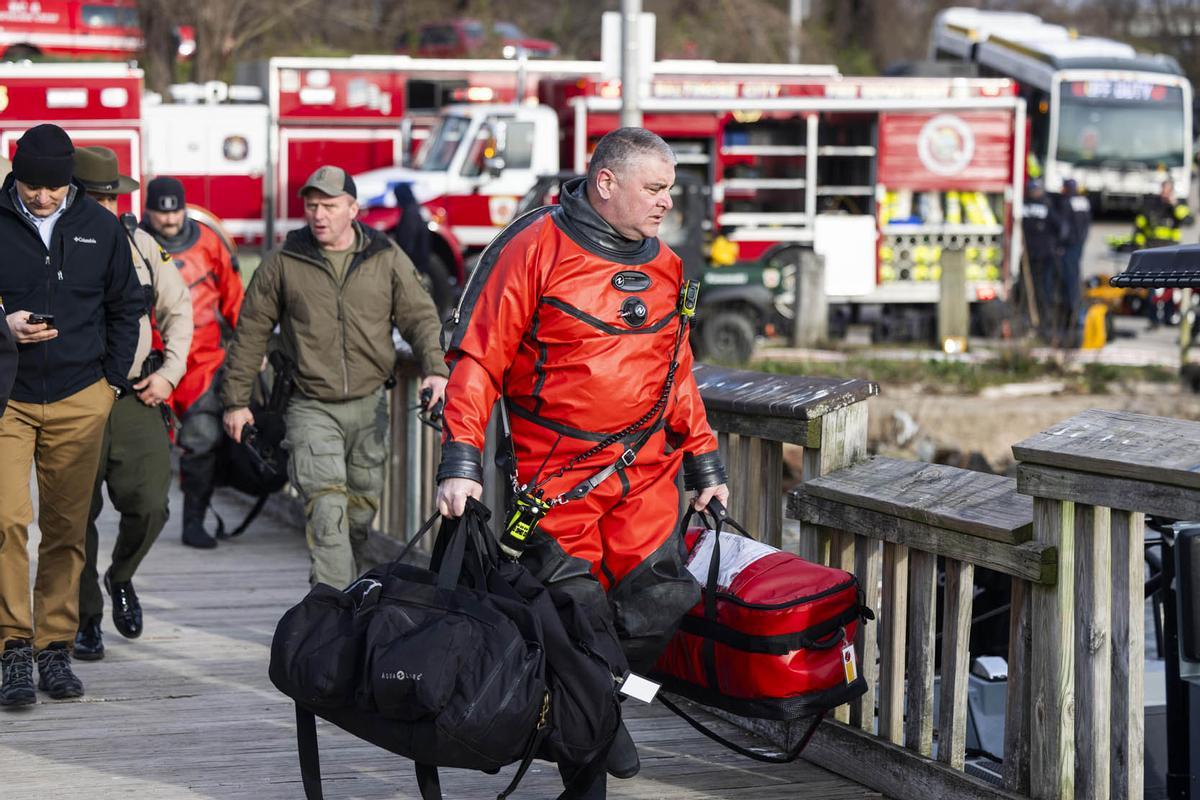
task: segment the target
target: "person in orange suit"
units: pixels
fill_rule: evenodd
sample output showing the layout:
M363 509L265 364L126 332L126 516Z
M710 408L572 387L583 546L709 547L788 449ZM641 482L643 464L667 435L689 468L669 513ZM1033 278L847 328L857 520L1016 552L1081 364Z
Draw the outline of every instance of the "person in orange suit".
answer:
M160 176L148 183L146 211L142 223L174 261L190 291L193 310L194 333L187 361L187 372L170 397L171 407L181 423L176 443L184 450L180 458L180 482L184 495L182 529L183 544L204 549L216 547L217 540L204 529L204 519L214 487L218 449L224 435L222 427L223 406L219 398L219 371L225 360L223 333L235 328L245 289L230 253L214 230L188 216L183 184L173 177Z
M637 127L611 131L597 144L586 176L563 183L559 205L535 210L511 223L484 252L463 295L445 357L451 369L447 390L437 504L444 517L461 517L468 497L482 496L481 450L494 403L502 397L509 422L516 483L548 506L521 559L542 582L570 593L594 613L610 613L633 670L649 669L700 591L684 565L679 530L681 506L676 480L681 469L696 508L728 499L725 472L692 372L682 262L657 236L662 220L672 207L670 191L675 179L673 151L659 136ZM608 772L625 778L638 770L636 751L624 732L609 755ZM600 778L585 796L604 797L604 781Z

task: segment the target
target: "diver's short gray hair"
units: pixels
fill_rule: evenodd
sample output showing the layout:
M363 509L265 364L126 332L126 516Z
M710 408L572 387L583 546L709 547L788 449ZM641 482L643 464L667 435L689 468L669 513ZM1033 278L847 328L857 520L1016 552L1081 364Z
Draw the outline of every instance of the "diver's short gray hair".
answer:
M676 156L670 146L658 135L640 127L623 127L610 132L601 138L594 149L588 169L587 178L589 184L594 185L600 169L607 169L618 175L622 174L632 161L645 156L657 156L672 164L676 163Z

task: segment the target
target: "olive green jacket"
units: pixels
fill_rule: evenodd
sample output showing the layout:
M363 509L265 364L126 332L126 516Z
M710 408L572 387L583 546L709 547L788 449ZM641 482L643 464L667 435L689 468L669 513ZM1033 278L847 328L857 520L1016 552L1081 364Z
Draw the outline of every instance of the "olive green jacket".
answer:
M448 375L439 341L440 327L436 308L409 258L384 234L356 223L356 251L340 284L307 226L289 233L282 247L268 254L253 275L243 303L233 341L228 351L221 397L227 409L247 407L274 326L280 326L282 349L296 364L296 390L300 395L322 401L346 401L373 393L394 373L396 353L392 332L394 326L411 346L424 375Z

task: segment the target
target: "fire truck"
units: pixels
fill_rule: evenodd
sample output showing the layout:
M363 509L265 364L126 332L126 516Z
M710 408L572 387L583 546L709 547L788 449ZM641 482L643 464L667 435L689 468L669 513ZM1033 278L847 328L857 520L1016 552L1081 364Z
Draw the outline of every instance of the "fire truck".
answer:
M1007 79L866 78L820 77L790 82L742 76L692 78L659 74L642 106L645 126L663 136L675 149L679 173L687 172L707 186L709 234L737 246L733 264L704 271L705 280L751 317L749 325L734 322L740 331L790 325L794 276L802 250L814 250L824 258L826 290L836 331L851 323L869 324L876 339L932 338L942 255L948 248L964 250L970 302L988 301L1003 294L1007 276L1019 264L1025 106ZM412 167L383 169L356 176L367 219L384 228L389 225L388 202L395 184L408 181L427 211L441 258L467 258L511 219L519 198L540 176L566 170L582 174L595 141L618 125L619 93L610 83L579 79L541 84L542 105L455 105L447 107Z
M122 64L58 64L0 63L0 153L10 159L15 152L16 143L28 128L50 120L65 129L77 146L102 145L116 151L120 171L140 181L142 158L141 105L143 77L141 70ZM119 212L141 211L141 192L137 192L119 199Z
M239 244L257 246L263 243L266 226L264 216L264 189L268 172L268 109L254 87L231 87L216 82L202 86L188 85L172 89L194 89L177 92L174 103L148 102L142 111L146 144L144 157L147 178L168 175L182 181L189 206L198 206L220 219L220 228Z
M0 50L5 60L19 60L42 56L73 58L133 59L144 45L136 0L0 0ZM190 27L181 26L175 30L176 46L180 58L189 57L195 50L194 34Z

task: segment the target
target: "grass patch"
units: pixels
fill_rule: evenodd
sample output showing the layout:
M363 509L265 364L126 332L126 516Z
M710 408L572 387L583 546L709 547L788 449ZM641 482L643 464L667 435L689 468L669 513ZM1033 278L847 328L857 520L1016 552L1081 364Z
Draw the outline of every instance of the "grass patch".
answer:
M1040 363L1023 351L1009 350L981 363L934 359L904 360L852 357L843 362L787 362L764 359L752 362L752 369L774 374L808 375L873 380L883 387L894 386L916 387L933 394L976 394L986 387L1043 380L1062 380L1069 392L1099 394L1106 393L1123 384L1142 382L1173 383L1179 380L1177 371L1157 366L1133 367L1086 363L1081 370L1071 370L1054 363Z

